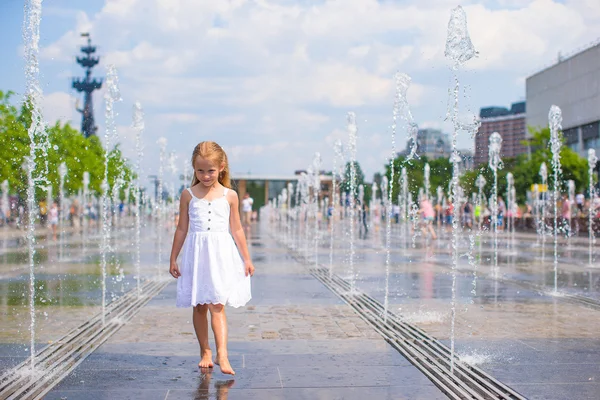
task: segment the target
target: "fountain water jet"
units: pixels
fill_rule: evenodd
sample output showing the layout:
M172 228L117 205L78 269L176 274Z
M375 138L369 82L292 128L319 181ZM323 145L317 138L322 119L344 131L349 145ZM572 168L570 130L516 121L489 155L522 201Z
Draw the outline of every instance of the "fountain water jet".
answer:
M320 176L320 171L322 162L320 153L316 152L314 156L312 166L313 174L312 179L313 193L313 209L315 224L314 229L314 233L315 237L314 240L315 268L318 268L318 257L319 235L319 198L321 185Z
M107 257L107 255L110 250L110 242L111 230L109 217L110 200L108 178L109 172L110 150L111 144L116 143L117 135L115 120L114 103L121 100L118 84L118 79L117 72L113 64L107 66L106 84L107 90L104 97L106 106L105 113L106 122L105 137L105 150L104 175L102 185L101 208L102 240L100 245L101 259L102 281L102 319L103 327L105 324L106 300Z
M4 180L1 185L2 195L2 207L1 211L3 216L5 219L5 227L9 226L8 225L8 217L10 210L10 208L8 204L8 196L9 184L8 180Z
M160 274L162 261L162 230L164 222L163 218L164 210L163 196L164 186L164 167L166 152L167 140L165 137L161 137L156 141L159 146L159 159L158 186L158 196L155 204L157 223L157 243L158 251L157 274L157 278Z
M133 127L136 131L136 160L135 169L137 177L134 189L135 213L135 223L134 221L135 237L134 241L135 247L135 259L136 281L137 294L139 299L141 292L141 252L140 248L141 242L140 234L141 230L141 185L140 178L142 175L142 169L141 165L143 156L143 150L142 139L143 131L145 127L144 122L144 116L143 109L140 103L136 102L133 107Z
M588 221L589 243L589 265L592 266L593 258L593 246L595 239L593 228L593 216L595 192L593 182L593 173L595 168L598 161L598 157L596 155L595 149L588 149L588 166L589 188L589 200Z
M491 226L493 226L493 239L494 245L493 260L494 274L497 275L498 259L498 180L498 169L503 168L503 163L500 157L502 138L498 132L493 132L489 139L489 166L493 172L494 180L492 189L491 204L492 208L491 213Z
M459 82L457 72L461 65L477 55L477 53L471 41L468 30L467 23L466 14L462 7L458 6L452 12L448 25L445 55L452 63L452 69L454 81L453 98L453 111L451 118L453 126L452 143L452 160L454 164L453 168L452 185L452 191L454 214L452 225L452 247L453 251L452 282L452 311L451 334L451 374L454 370L454 333L455 317L456 295L456 270L458 262L458 218L459 214L456 202L458 193L459 182L458 171L458 167L460 160L457 148L457 138L459 129L463 128L460 123L458 118L459 112L458 101L459 103Z
M572 180L568 180L567 183L568 193L569 207L570 207L568 220L564 222L565 226L566 234L570 245L571 238L572 234L572 227L571 229L572 221L572 209L575 202L575 182Z
M349 187L350 191L349 196L349 221L350 225L349 230L350 239L349 260L349 268L351 276L350 287L351 293L355 293L356 276L354 262L355 252L354 245L355 235L354 228L356 216L356 203L355 199L357 187L356 154L356 146L357 134L356 117L354 112L348 112L347 116L348 126L347 126L349 138L348 139L348 157L350 164L350 178Z
M560 108L556 105L552 105L548 114L550 129L550 144L552 156L552 164L554 177L553 186L553 198L554 220L554 228L553 232L554 236L554 293L558 293L558 284L557 280L558 270L558 207L559 185L559 175L562 174L560 161L561 139L560 131L562 128L562 113Z
M430 167L428 163L426 163L424 167L424 194L427 200L431 199L430 198Z
M36 294L35 279L35 269L36 265L35 256L35 218L36 212L35 191L36 187L48 184L47 178L48 166L47 152L50 146L48 135L45 129L41 111L42 91L39 82L39 64L38 60L39 50L41 8L41 0L28 0L25 5L25 13L23 29L23 37L25 44L26 103L29 107L31 112L31 123L28 129L28 135L30 142L30 152L25 161L25 165L27 172L27 211L28 216L27 231L27 239L29 260L29 287L30 335L30 361L32 373L35 367L35 298ZM36 158L43 160L43 167L39 168Z
M404 240L405 248L408 248L409 222L409 208L408 195L408 183L407 172L406 167L402 167L401 172L401 178L400 178L402 205L402 218L404 225Z
M542 258L541 260L543 265L545 258L545 253L546 231L546 198L541 199L541 211L540 226L539 231L542 237ZM539 174L542 180L542 187L545 188L544 193L546 194L549 192L547 191L548 185L547 183L548 179L548 175L547 168L545 162L542 162L540 167Z
M332 175L332 207L330 223L330 252L329 259L330 263L329 268L329 274L332 275L333 267L333 252L334 246L335 224L335 219L337 215L337 207L339 203L339 198L337 180L339 175L341 178L341 169L344 165L343 158L343 146L341 140L338 139L334 144L334 153ZM338 165L338 159L340 159L339 166Z
M513 228L514 221L513 214L514 205L513 204L514 200L512 196L514 188L514 177L512 173L508 172L506 176L507 183L506 202L506 207L507 211L506 220L507 221L506 228L506 234L509 234ZM507 249L509 249L511 245L511 241L507 236L506 245Z
M67 166L63 161L59 166L58 170L59 174L60 183L59 188L59 199L60 203L59 212L59 260L63 260L64 240L64 226L65 206L64 186L65 178L67 174Z

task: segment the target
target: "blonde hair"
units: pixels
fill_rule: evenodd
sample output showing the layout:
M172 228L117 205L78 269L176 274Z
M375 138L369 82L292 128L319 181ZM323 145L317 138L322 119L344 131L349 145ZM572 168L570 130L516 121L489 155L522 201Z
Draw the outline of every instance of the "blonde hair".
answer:
M219 172L218 182L225 187L231 188L230 173L227 156L222 147L216 143L211 141L205 141L198 144L194 149L191 161L194 172L191 186L195 186L199 181L196 176L194 164L196 157L202 157L220 166L218 167L224 166L223 171Z

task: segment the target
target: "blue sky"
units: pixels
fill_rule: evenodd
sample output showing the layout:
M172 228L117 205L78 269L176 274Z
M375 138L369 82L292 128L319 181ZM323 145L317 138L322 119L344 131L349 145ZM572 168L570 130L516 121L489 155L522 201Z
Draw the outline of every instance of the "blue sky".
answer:
M325 168L331 168L334 139L345 139L345 116L348 111L356 112L359 132L358 157L368 177L381 169L391 150L390 133L393 99L393 75L397 70L413 77L408 97L416 122L423 127L438 127L451 132L445 118L451 74L443 55L449 13L458 3L445 0L409 0L399 1L347 0L341 1L205 0L43 0L41 34L41 80L45 96L44 111L46 120L71 120L79 127L79 115L73 110L77 93L70 89L70 78L83 73L73 59L81 43L80 31L90 31L102 59L95 75L104 76L106 63L114 63L119 73L123 102L117 105L119 132L126 155L134 156L133 131L130 127L132 103L140 100L146 112L145 163L147 175L156 171L157 141L162 135L168 139L167 149L176 153L182 169L196 142L210 139L221 143L228 151L233 172L286 174L307 167L316 151L322 152ZM485 105L507 106L525 98L525 78L556 59L558 52L569 53L600 37L600 3L596 0L488 0L461 2L467 13L470 35L480 57L468 62L460 73L462 118L469 118ZM22 1L4 0L0 1L0 50L4 60L0 65L0 90L24 91L24 77L21 50ZM96 118L103 132L102 93L95 93ZM472 148L473 140L467 133L459 134L459 148ZM398 147L405 147L405 131L398 132Z

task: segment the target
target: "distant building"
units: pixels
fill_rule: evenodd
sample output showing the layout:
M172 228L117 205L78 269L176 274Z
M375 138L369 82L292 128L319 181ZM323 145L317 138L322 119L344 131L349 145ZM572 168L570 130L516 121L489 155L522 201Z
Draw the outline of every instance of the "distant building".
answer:
M553 104L561 107L563 119L562 126L566 144L582 156L587 158L587 149L593 148L600 153L600 42L568 58L560 58L556 64L531 76L526 79L527 125L534 127L548 127L548 111Z
M501 158L514 157L527 152L527 148L523 143L526 139L526 102L518 102L512 104L510 109L502 107L488 107L480 109L480 119L481 125L475 139L475 152L474 159L475 167L488 162L488 148L490 135L494 132L498 132L502 138L502 145Z
M448 134L444 133L440 130L436 129L419 129L417 136L417 154L421 157L426 157L431 160L443 157L449 157L451 153L451 149L450 140ZM405 156L411 153L412 140L408 140L406 149L398 154L400 156Z

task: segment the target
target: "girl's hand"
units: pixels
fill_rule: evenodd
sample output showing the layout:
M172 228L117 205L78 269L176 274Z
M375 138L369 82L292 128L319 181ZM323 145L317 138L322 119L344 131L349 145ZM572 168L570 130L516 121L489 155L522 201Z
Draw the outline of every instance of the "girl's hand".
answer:
M245 264L245 276L253 276L255 269L251 261L246 261Z
M176 261L171 261L170 265L170 269L169 271L172 276L176 279L181 276L181 274L180 272L177 264Z

